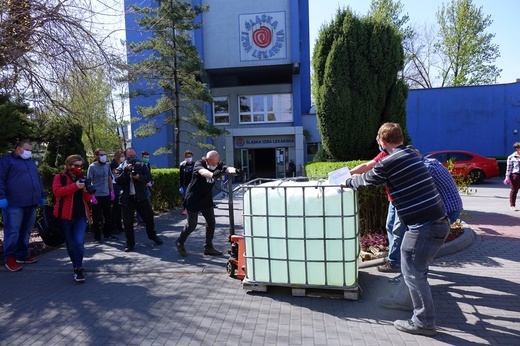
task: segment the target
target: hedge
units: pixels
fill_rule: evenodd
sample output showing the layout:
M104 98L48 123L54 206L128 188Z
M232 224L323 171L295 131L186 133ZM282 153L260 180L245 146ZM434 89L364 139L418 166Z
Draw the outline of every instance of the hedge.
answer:
M387 194L383 186L364 188L358 192L358 197L360 228L360 236L370 233L377 233L386 232L386 219L388 207L388 203ZM365 159L345 162L313 162L305 164L305 176L311 180L327 179L328 173L335 170L346 166L350 169L362 163L366 163Z

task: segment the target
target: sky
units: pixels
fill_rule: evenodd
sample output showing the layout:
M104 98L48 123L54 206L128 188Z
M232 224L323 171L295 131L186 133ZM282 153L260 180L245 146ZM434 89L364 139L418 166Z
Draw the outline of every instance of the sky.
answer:
M501 56L495 61L495 65L502 70L498 83L510 83L520 79L520 40L520 0L473 0L473 4L482 9L485 15L490 15L493 22L485 31L496 35L492 42L498 45ZM310 51L311 57L319 30L323 24L330 22L335 15L338 8L349 7L356 13L360 15L367 15L371 0L309 0L310 23L309 29L311 49ZM436 25L436 13L443 3L448 4L449 0L400 0L403 7L403 14L407 13L410 18L408 24L421 27L425 24L429 26Z

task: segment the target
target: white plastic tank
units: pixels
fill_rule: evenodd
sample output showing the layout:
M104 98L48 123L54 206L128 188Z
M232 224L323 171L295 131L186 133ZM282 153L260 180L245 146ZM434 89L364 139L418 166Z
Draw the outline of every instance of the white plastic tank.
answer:
M251 282L291 285L301 285L335 287L349 287L357 284L359 246L357 193L350 189L342 189L337 185L330 185L324 182L310 181L301 182L279 180L249 187L244 193L243 202L245 249L247 280Z

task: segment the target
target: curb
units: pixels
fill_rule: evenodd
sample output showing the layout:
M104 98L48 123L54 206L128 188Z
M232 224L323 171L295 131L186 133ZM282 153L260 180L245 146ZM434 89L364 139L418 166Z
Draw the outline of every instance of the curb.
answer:
M471 228L469 226L465 225L463 234L456 239L450 242L443 244L441 248L435 257L436 258L447 256L461 251L470 246L473 242L475 238L475 231ZM362 262L359 263L358 268L361 269L375 266L384 264L387 260L384 258L380 258L376 259Z
M450 242L443 245L435 257L436 258L442 257L456 253L470 246L473 242L475 238L475 231L471 228L469 226L465 225L463 234L456 239Z

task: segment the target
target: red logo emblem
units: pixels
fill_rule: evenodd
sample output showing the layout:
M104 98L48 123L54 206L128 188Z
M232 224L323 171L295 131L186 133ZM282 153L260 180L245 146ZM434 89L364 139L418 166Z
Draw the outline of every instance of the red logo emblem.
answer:
M261 26L260 28L253 31L252 37L254 44L261 48L265 48L269 46L271 44L272 40L272 32L265 26Z

